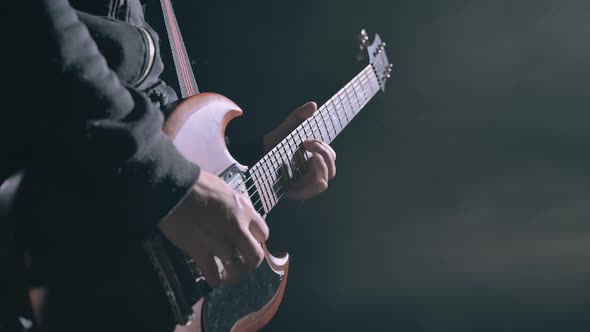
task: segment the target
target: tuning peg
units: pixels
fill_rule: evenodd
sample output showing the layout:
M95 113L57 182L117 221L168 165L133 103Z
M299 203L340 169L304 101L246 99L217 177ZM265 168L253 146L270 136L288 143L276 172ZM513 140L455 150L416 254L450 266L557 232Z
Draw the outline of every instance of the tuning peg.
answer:
M369 38L365 29L362 29L360 33L357 35L357 39L359 43L359 48L361 51L367 48Z
M368 40L369 38L367 33L365 29L363 28L360 33L360 34L363 39L364 40Z

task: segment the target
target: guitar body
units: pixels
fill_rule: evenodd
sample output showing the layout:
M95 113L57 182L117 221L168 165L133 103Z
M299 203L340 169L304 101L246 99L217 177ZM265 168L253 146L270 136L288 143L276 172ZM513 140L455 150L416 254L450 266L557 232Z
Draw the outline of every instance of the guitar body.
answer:
M264 245L265 259L259 268L252 272L246 274L236 283L222 285L215 289L209 289L192 260L166 241L163 236L156 234L146 242L145 248L155 268L170 304L177 323L176 331L219 331L224 332L257 331L269 322L276 312L281 302L287 279L289 258L287 254L272 256ZM215 93L202 93L188 98L176 106L165 122L163 130L173 141L177 149L189 160L199 165L202 169L220 176L229 184L244 194L248 194L244 173L247 169L232 157L225 144L225 129L230 120L242 114L242 110L228 98Z

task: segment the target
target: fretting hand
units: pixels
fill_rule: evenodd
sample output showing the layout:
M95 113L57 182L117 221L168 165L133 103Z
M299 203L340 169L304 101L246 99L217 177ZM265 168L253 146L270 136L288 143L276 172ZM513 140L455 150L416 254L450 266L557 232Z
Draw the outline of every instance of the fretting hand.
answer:
M303 148L313 154L309 160L310 166L302 177L294 183L285 196L288 199L301 200L308 199L324 191L328 188L328 181L334 177L336 173L336 164L335 166L336 155L335 151L326 143L318 140L308 140L303 143ZM289 115L281 124L264 136L264 145L267 152L271 149L308 118L312 116L317 109L316 102L308 102L292 111Z

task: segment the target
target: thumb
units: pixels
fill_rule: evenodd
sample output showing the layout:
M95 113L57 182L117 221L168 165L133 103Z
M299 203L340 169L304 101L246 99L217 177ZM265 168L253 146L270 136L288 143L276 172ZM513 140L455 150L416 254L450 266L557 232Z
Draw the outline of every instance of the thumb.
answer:
M268 151L280 141L295 129L304 121L308 118L312 116L317 109L317 104L314 102L308 102L294 110L285 118L281 124L272 130L266 135L264 137L264 142L265 150Z
M291 123L289 123L295 126L291 129L294 129L296 127L308 118L312 116L313 114L317 109L317 104L314 102L308 102L294 110L289 118L289 119Z

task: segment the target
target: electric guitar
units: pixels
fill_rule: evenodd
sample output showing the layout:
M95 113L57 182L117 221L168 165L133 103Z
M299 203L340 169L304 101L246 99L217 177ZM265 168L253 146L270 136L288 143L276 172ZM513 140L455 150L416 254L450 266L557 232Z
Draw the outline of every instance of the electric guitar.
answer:
M369 64L304 122L250 168L240 164L230 154L225 144L224 135L225 129L231 119L242 114L242 110L233 102L224 96L213 93L201 93L188 97L175 108L164 123L164 132L172 138L176 147L185 157L205 170L218 175L235 190L249 197L259 213L265 217L288 190L290 184L305 172L307 155L300 147L306 139L315 139L330 143L379 91L383 91L392 68L385 53L385 44L377 34L369 46L367 33L362 30L361 35L361 49L368 52ZM159 277L175 317L178 331L255 331L266 325L277 311L284 293L288 274L289 254L271 255L264 245L265 259L258 269L243 276L239 282L210 289L194 262L169 243L163 236L157 234L146 242L145 248Z

